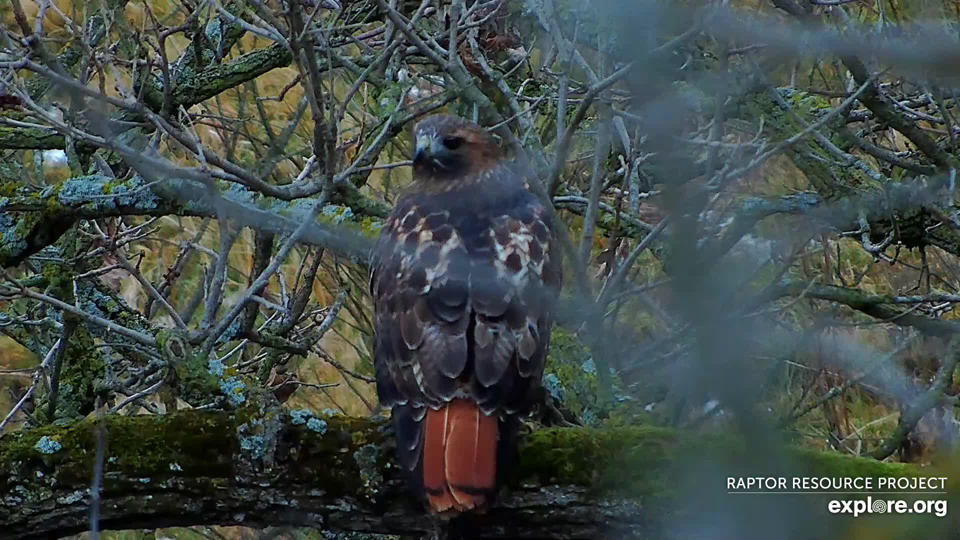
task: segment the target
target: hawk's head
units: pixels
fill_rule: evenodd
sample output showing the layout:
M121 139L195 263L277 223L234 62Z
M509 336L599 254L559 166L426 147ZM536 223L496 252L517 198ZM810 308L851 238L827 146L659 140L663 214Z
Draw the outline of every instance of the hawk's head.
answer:
M498 147L494 138L479 125L457 117L445 115L434 115L421 120L414 129L415 152L414 157L414 170L417 178L428 180L449 180L468 177L481 172L495 164L498 156Z

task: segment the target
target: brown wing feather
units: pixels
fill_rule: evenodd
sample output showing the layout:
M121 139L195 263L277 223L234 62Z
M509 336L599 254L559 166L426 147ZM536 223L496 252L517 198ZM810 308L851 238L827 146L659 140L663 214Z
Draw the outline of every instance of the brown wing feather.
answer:
M402 202L387 220L373 258L371 281L376 313L376 334L390 337L377 339L377 343L390 342L395 345L388 351L375 351L375 366L378 372L378 392L385 407L409 401L419 405L438 405L451 399L457 391L456 379L466 366L468 352L467 335L469 320L465 287L456 283L467 278L451 271L452 260L467 257L460 238L452 228L441 229L450 218L444 211L431 212L431 201L411 196Z
M559 290L562 278L559 268L559 256L551 251L551 229L545 210L531 194L519 204L506 209L487 232L492 246L491 280L502 285L485 291L487 301L477 308L475 372L478 384L474 385L474 392L486 409L502 408L507 412L525 409L530 391L541 382L551 320L549 313L550 300Z

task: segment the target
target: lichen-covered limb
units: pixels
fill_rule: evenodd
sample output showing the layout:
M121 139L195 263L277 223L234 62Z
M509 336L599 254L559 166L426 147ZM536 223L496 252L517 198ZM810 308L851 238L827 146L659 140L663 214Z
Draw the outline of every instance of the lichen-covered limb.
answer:
M63 149L65 145L65 137L53 129L14 127L8 125L0 127L0 149ZM105 34L106 28L103 13L93 13L85 23L86 31L87 47L97 47ZM61 49L58 55L58 61L64 69L73 72L83 56L83 47L74 40ZM27 94L35 101L39 101L47 92L53 82L47 77L32 77L26 83ZM122 0L112 4L109 9L111 18L124 9L127 0ZM3 116L21 121L20 114L7 112Z
M38 150L59 149L64 149L65 138L54 129L13 127L4 125L0 127L0 149L34 149Z
M289 51L281 46L276 45L253 51L223 64L212 66L198 73L193 72L186 76L182 76L173 89L174 106L189 107L256 78L272 70L289 65L292 59ZM163 93L162 84L158 79L144 94L144 100L148 106L158 111L163 105Z
M150 183L138 175L126 180L117 180L104 176L92 175L71 178L56 186L50 186L41 192L29 189L19 182L0 183L0 268L14 266L43 248L56 242L72 223L79 219L91 219L124 215L219 217L208 197L209 193L194 183L178 180ZM328 220L337 229L317 227L307 232L302 239L304 243L326 247L345 255L363 258L370 240L376 231L371 227L374 220L384 217L387 211L384 205L366 197L349 183L341 183L331 198L331 206L348 207L337 213L324 212L321 220ZM223 187L220 211L255 229L281 233L292 231L305 214L309 199L283 201L263 196L236 184Z
M432 530L433 524L404 490L383 425L368 419L310 415L307 411L257 410L251 408L232 412L188 411L161 416L106 417L107 449L100 510L101 529L124 529L198 525L301 526L414 535ZM698 492L724 494L726 469L748 454L742 444L719 437L694 437L659 428L634 427L618 429L545 429L527 435L509 472L501 502L485 516L470 517L471 538L566 538L656 536L665 524L693 511L680 498L678 468L697 455L714 459L709 481L698 486ZM80 533L88 527L90 482L96 453L95 430L90 420L64 427L50 426L0 438L0 526L6 539L27 540ZM920 470L909 466L794 449L783 449L774 467L790 467L777 470L766 468L764 474L823 476L915 476ZM760 472L757 458L751 458L754 473Z
M805 175L812 186L826 199L848 197L864 191L880 191L875 181L852 162L842 163L825 141L811 135L785 148L785 154ZM755 122L763 121L769 130L771 141L778 143L791 137L803 130L807 124L815 123L820 115L825 114L832 108L830 102L825 98L801 91L777 89L785 103L790 107L790 111L785 110L766 92L758 93L743 102L742 111ZM825 139L836 148L846 146L838 135L830 133ZM841 116L825 126L824 131L842 122Z
M915 313L908 309L899 309L891 306L897 305L921 303L922 300L935 301L953 301L953 298L939 298L935 295L927 297L894 296L873 294L856 289L791 280L784 280L770 291L773 296L800 296L836 302L847 306L882 321L888 321L901 326L911 326L928 335L950 337L960 332L960 323L954 320L938 319Z
M934 182L926 183L921 179L906 181L883 177L863 157L847 153L855 151L850 142L842 133L842 119L838 118L825 126L823 139L811 136L786 149L785 154L804 174L818 194L847 218L861 210L867 214L871 241L879 242L893 230L896 234L896 240L911 248L926 245L934 245L954 254L960 254L960 229L950 224L944 224L944 216L951 214L936 197L937 187ZM831 107L827 99L797 90L779 90L795 116L779 107L768 94L758 94L743 102L741 114L758 122L762 119L769 128L773 142L779 142L792 136L805 127L797 118L809 124L816 122L817 118L829 111ZM917 165L928 168L941 163L932 156L933 163L917 161ZM850 158L845 162L833 154L838 149ZM827 148L828 143L834 146L834 152Z

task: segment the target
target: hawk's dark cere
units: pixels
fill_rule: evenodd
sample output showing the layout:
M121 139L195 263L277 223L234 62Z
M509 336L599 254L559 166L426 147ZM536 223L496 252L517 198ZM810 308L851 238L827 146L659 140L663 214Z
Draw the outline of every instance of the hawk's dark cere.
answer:
M382 405L391 409L397 437L398 457L413 487L435 512L485 509L495 495L505 459L510 455L520 414L529 410L531 395L540 384L552 322L549 307L563 283L559 255L552 247L553 227L541 203L499 157L494 139L479 126L455 117L438 115L423 119L415 128L414 180L387 219L372 257L370 284L375 306L375 365L378 395Z

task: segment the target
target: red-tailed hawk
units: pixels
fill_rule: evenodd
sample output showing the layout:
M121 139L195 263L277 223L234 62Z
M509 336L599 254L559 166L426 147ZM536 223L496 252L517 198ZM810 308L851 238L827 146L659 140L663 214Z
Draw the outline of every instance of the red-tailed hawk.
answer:
M525 188L524 182L499 160L495 140L479 126L456 117L437 115L422 120L415 128L414 180L386 221L371 261L370 287L375 307L374 358L378 396L382 405L392 409L399 458L412 486L434 512L484 510L495 496L505 460L510 456L520 415L529 409L532 394L540 387L552 321L549 307L562 285L560 254L552 246L553 227L541 202Z

